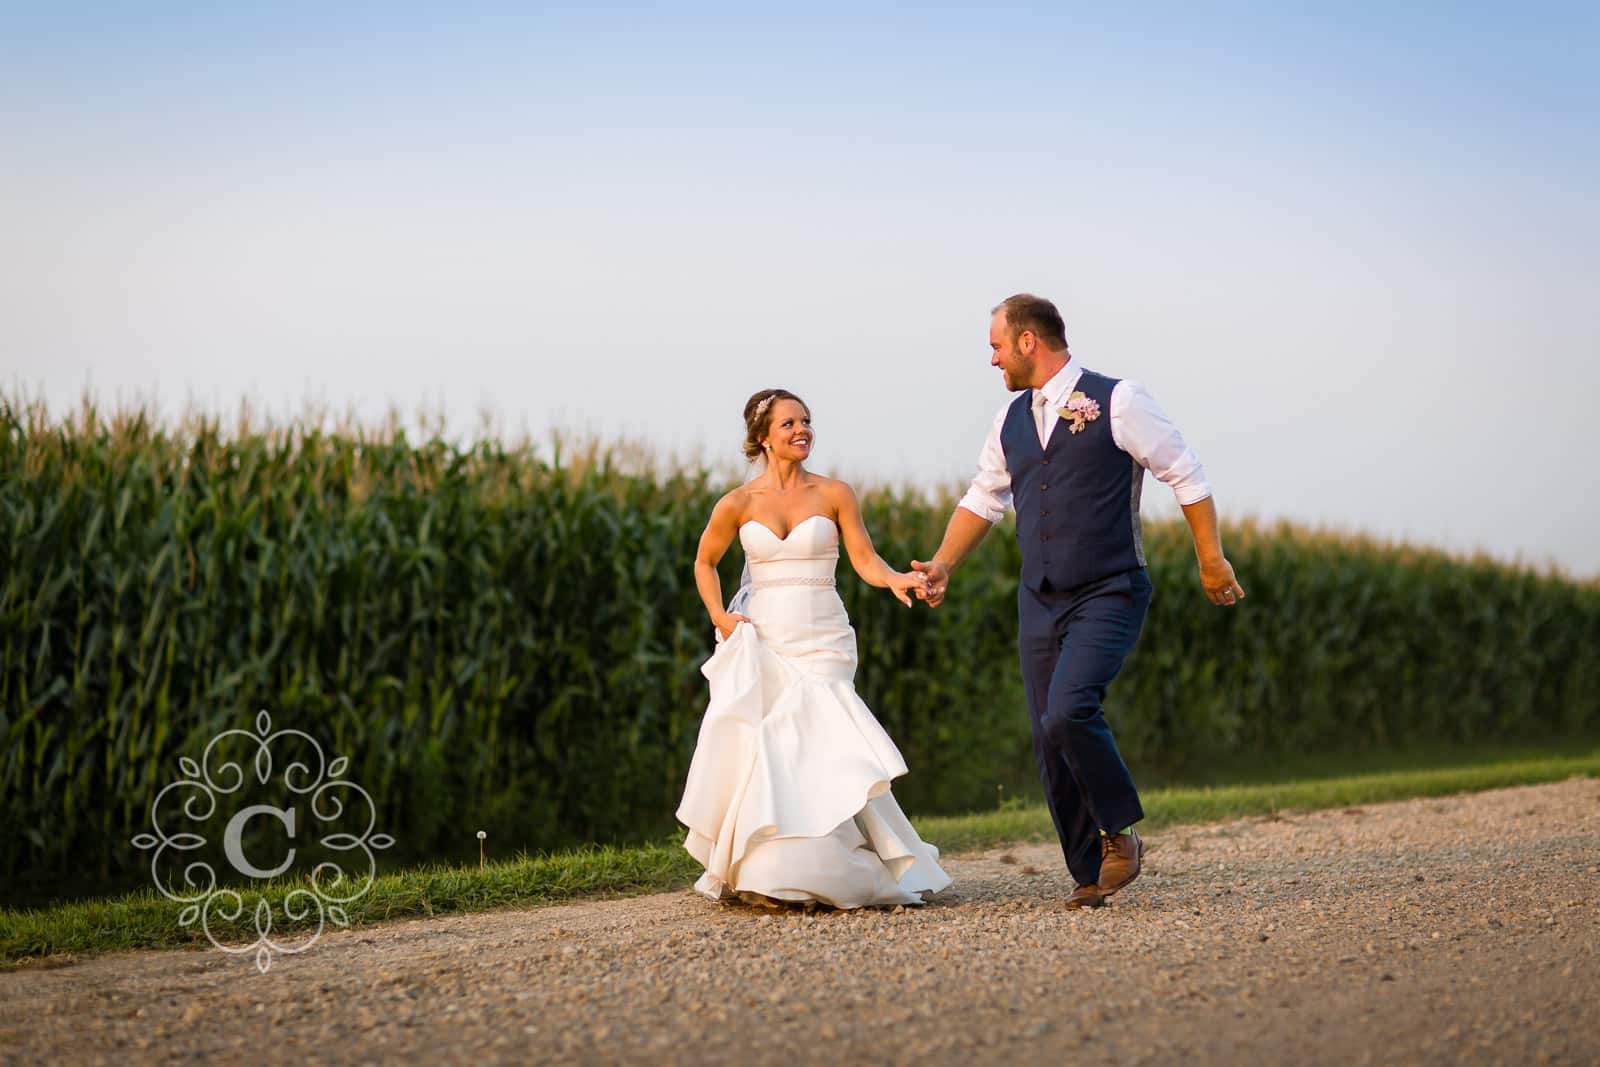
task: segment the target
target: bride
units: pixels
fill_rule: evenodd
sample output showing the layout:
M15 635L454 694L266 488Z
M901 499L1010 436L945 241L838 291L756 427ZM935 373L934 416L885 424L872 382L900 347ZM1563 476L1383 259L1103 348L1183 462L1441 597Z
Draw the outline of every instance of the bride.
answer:
M951 884L937 862L938 850L920 839L890 793L890 780L908 772L900 752L855 692L856 638L833 583L841 539L857 576L872 586L889 588L908 607L924 576L895 571L876 553L849 485L804 470L814 439L808 406L787 390L769 389L754 394L745 405L746 457L766 460L762 474L718 500L699 543L695 566L696 585L718 632L719 645L702 669L711 691L677 818L689 828L685 847L706 869L694 888L714 899L736 895L760 901L818 902L842 908L922 903L922 896ZM724 611L717 565L736 536L747 559L745 583Z

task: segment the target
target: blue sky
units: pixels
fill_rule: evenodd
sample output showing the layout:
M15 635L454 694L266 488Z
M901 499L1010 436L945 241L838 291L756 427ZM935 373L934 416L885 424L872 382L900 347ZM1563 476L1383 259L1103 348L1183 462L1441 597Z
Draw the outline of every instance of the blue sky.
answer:
M81 392L230 411L244 395L281 414L312 400L375 418L392 405L440 409L464 432L488 409L509 429L574 428L719 460L736 456L741 402L754 388L785 384L811 401L820 431L816 468L855 479L953 483L968 475L1003 390L986 357L988 307L1024 288L1059 302L1075 356L1102 372L1144 380L1203 456L1224 514L1289 518L1600 573L1600 509L1593 497L1591 398L1600 393L1600 207L1600 21L1593 6L1524 4L1015 6L587 7L580 13L522 5L103 5L41 5L0 14L0 375L68 404ZM1156 514L1172 511L1159 488L1145 495Z

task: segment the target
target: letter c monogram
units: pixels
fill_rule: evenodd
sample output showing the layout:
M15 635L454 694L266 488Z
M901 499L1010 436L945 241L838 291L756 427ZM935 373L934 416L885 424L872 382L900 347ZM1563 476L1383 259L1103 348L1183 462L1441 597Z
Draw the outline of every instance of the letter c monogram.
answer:
M244 856L241 845L241 838L244 824L253 816L268 814L275 816L285 827L289 838L293 839L295 832L295 810L279 808L271 805L259 804L244 808L232 817L226 827L224 837L224 850L229 861L236 870L252 878L267 879L275 877L287 871L293 863L296 851L293 847L289 849L287 857L282 864L271 870L258 869Z

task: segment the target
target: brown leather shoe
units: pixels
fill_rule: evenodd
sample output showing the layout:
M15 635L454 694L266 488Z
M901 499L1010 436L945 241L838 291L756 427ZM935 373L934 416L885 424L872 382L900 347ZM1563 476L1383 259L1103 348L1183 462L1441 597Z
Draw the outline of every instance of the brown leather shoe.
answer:
M1136 831L1130 830L1126 833L1104 833L1101 840L1102 853L1101 872L1097 883L1101 897L1109 897L1136 879L1140 872L1144 846Z
M1094 908L1103 907L1106 903L1097 885L1093 883L1076 886L1065 905L1067 909Z

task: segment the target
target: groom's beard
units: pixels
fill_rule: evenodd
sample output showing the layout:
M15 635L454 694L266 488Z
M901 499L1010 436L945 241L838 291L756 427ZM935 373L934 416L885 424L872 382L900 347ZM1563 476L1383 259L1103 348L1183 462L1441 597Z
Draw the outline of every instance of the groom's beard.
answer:
M1004 384L1009 391L1019 392L1031 388L1025 383L1032 378L1033 366L1031 362L1019 357L1014 369L1002 368Z

